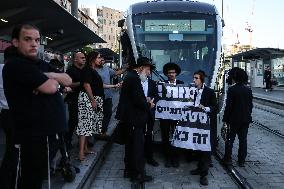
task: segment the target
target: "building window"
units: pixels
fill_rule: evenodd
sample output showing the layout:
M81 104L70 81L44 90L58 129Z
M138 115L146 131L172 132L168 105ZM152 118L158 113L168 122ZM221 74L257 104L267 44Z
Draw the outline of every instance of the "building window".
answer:
M106 20L104 18L104 25L106 25Z
M113 33L113 28L111 28L111 33Z
M108 18L108 13L106 13L106 17Z
M109 34L109 39L110 41L111 37Z

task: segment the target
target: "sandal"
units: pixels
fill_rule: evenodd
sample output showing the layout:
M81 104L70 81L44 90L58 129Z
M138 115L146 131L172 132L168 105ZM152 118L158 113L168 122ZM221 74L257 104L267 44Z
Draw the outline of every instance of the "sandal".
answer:
M83 153L87 154L95 154L97 152L90 150L88 150Z

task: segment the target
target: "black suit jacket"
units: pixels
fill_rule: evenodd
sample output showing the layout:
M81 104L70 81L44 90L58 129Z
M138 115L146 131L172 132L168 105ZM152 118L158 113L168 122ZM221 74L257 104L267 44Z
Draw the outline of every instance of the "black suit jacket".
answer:
M226 105L223 118L223 122L226 122L227 124L236 125L240 125L240 123L251 123L252 119L251 115L253 106L252 101L253 98L251 89L242 84L236 84L230 87L229 88L227 94Z
M180 80L176 80L176 84L184 84L184 82ZM169 83L169 80L164 81L167 83Z
M150 97L152 100L154 97L154 103L156 104L159 99L158 90L156 82L151 79L148 79L148 90L147 97ZM149 121L152 123L154 123L155 119L155 107L153 108L151 108L149 112Z
M201 96L200 103L201 104L206 107L209 107L210 108L210 112L209 115L211 119L212 122L212 116L215 115L216 115L217 109L217 103L216 96L214 90L206 86L205 85Z
M217 139L217 104L216 95L213 89L210 88L206 86L205 85L201 96L200 103L201 104L206 107L208 107L210 108L210 112L208 114L210 118L210 133L211 147L211 151L214 152L216 151Z
M149 114L150 106L150 105L147 101L142 88L141 81L138 74L135 70L130 70L127 74L123 82L118 106L116 116L117 119L124 122L129 123L129 126L133 127L137 127L144 128L147 122Z

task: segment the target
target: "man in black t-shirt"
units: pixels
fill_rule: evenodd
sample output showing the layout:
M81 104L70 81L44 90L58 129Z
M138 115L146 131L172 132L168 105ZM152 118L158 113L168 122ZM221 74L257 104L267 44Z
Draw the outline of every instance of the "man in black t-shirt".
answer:
M66 136L66 140L68 148L72 147L71 146L72 138L74 131L78 124L78 98L81 87L80 85L82 70L83 66L84 67L86 60L84 53L80 52L76 52L74 55L74 61L72 65L68 68L66 72L72 79L72 83L70 87L72 88L72 91L68 93L65 99L68 105L69 116L68 127L69 125L69 130Z
M53 69L45 62L37 59L40 37L39 31L36 27L29 24L22 24L15 27L12 33L12 43L17 49L18 55L10 59L3 69L3 82L5 95L15 123L15 141L19 148L20 160L18 164L20 167L17 178L18 188L40 189L42 185L43 180L47 174L48 152L48 138L54 136L58 133L67 131L64 103L58 89L59 84L66 86L70 85L72 81L70 77L64 73L55 73Z

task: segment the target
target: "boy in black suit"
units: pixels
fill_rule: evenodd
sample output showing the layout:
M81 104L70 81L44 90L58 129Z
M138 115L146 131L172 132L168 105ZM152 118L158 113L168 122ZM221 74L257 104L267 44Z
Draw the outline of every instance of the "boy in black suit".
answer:
M204 71L200 70L198 70L198 71L194 73L194 77L193 80L195 85L197 89L194 96L194 106L199 108L206 112L209 115L210 119L210 128L211 148L213 147L212 143L213 143L212 139L216 129L215 119L217 107L216 96L214 90L204 85L206 75ZM198 162L197 169L191 171L192 176L193 175L200 175L200 184L203 185L208 185L208 181L207 178L210 160L211 152L201 151L199 151L198 154L199 159Z
M239 139L238 162L238 166L244 167L245 159L247 155L247 136L249 124L253 121L251 115L253 106L252 101L253 97L251 89L244 85L248 82L248 77L245 71L241 68L235 67L229 72L228 83L232 83L232 86L228 88L226 103L226 105L223 118L223 122L229 126L229 130L228 137L225 144L225 154L223 160L225 164L232 164L232 157L231 159L233 144L237 134Z

